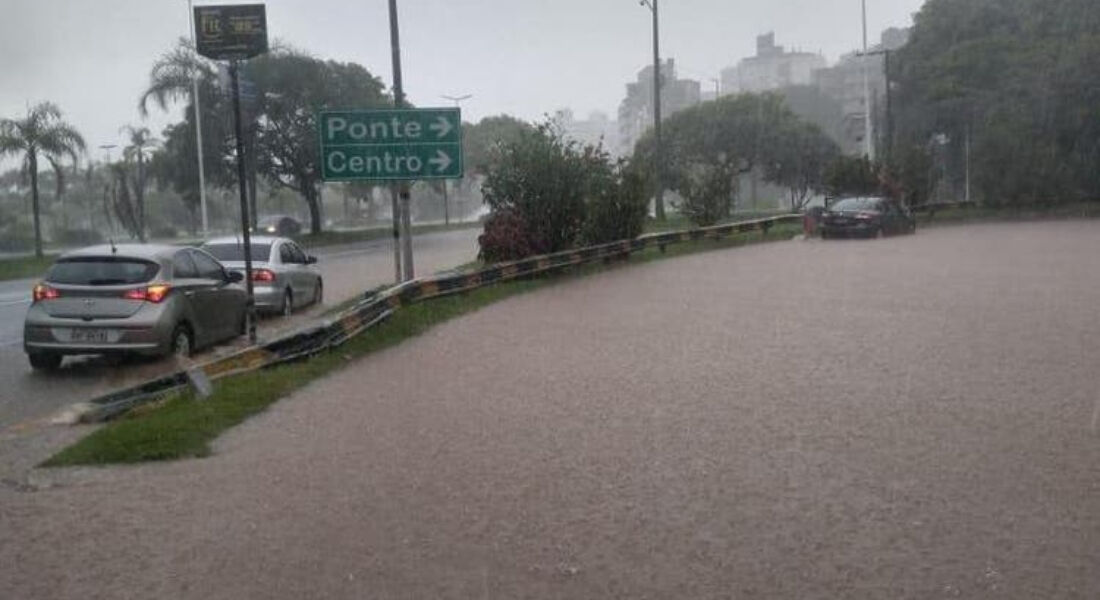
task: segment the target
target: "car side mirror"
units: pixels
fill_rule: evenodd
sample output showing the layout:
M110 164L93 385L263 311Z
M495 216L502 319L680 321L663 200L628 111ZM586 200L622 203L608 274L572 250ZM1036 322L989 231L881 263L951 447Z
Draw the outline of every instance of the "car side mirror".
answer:
M231 283L239 283L244 280L244 276L240 272L234 271L229 271L227 275L227 281Z
M317 257L316 257L312 255L307 255L306 260L306 264L316 264L318 261Z

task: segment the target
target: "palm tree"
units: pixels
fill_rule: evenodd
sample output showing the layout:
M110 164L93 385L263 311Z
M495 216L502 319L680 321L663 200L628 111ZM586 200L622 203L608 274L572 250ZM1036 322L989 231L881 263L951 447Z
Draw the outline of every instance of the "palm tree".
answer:
M123 155L126 160L136 162L137 172L133 187L135 192L136 210L136 222L138 237L141 242L145 241L145 200L144 196L146 185L145 156L157 143L151 136L147 127L135 127L131 125L123 126L121 131L129 136L130 144L124 148Z
M43 257L38 184L38 162L40 155L55 164L63 157L68 156L76 163L79 154L85 150L85 143L81 135L70 125L61 120L61 110L51 102L42 102L28 109L25 119L0 119L0 156L23 154L23 172L30 175L32 194L32 206L35 240L35 253L37 257Z

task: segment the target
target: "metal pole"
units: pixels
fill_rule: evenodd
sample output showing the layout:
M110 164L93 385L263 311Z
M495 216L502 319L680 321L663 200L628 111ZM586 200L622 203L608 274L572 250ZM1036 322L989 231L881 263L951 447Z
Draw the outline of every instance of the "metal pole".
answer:
M892 97L890 77L890 50L885 48L883 52L884 58L884 76L886 89L885 94L885 113L886 125L885 147L883 153L886 161L889 161L892 155L893 134Z
M863 49L862 65L864 89L865 113L865 153L869 160L874 161L875 154L873 125L869 78L867 63L868 58L866 9L866 0L861 0L862 8L862 27Z
M443 195L445 215L445 226L449 226L449 210L448 187L448 183L447 179L442 181L443 187Z
M392 205L392 232L395 267L395 283L400 283L402 280L402 266L400 236L400 214L399 193L396 185L390 186Z
M401 234L403 238L401 242L402 258L402 281L413 280L414 274L411 235L411 222L409 185L403 182L399 185ZM388 0L394 87L394 103L396 108L403 108L405 103L400 58L400 47L397 8L396 0Z
M253 284L252 279L252 259L250 237L250 225L246 180L246 174L242 133L238 67L238 60L231 60L229 67L231 77L236 145L236 160L238 176L242 235L245 266L245 278L247 294L246 307L246 316L249 341L254 344L256 340L256 321Z
M662 151L661 130L661 116L660 93L661 83L659 45L659 23L658 0L651 0L651 8L653 15L654 96L655 163L656 162L655 170L657 182L657 187L655 197L655 217L661 221L665 220L664 199L664 185Z
M192 88L196 137L199 184L202 230L202 234L205 238L209 233L205 182L202 129L198 79L197 73L192 73ZM190 28L192 47L196 48L194 20L192 0L188 0Z

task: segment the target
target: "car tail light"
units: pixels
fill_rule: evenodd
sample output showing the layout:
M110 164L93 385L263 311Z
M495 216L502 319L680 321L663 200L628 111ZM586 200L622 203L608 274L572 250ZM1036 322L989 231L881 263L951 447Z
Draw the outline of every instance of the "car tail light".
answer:
M133 300L147 301L153 303L159 303L164 300L172 286L165 284L155 284L146 287L133 289L124 292L123 298Z
M255 282L271 282L275 280L275 273L268 269L255 269L252 273L252 280Z
M32 293L33 301L36 302L44 300L55 299L60 297L60 292L56 289L49 286L43 283L41 283L34 286Z

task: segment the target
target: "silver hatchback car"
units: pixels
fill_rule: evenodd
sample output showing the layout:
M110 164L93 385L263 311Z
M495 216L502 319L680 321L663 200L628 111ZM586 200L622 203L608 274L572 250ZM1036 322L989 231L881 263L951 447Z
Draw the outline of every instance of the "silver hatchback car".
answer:
M33 291L33 301L26 316L24 330L24 348L34 369L57 369L65 355L100 354L189 355L194 349L236 337L245 331L246 291L238 284L242 277L227 270L209 254L198 249L173 246L128 244L96 246L64 254L56 261Z
M296 309L311 304L320 304L323 300L323 277L314 266L316 258L304 252L298 244L289 238L268 236L250 237L253 266L252 276L255 304L258 311L270 314L289 315ZM237 237L223 237L207 241L202 248L218 259L230 270L244 274L244 245Z

